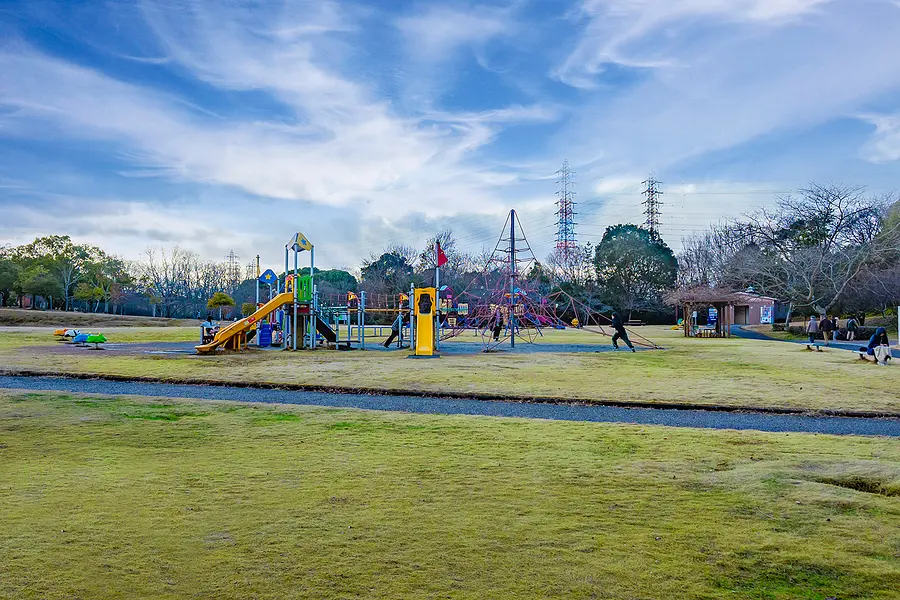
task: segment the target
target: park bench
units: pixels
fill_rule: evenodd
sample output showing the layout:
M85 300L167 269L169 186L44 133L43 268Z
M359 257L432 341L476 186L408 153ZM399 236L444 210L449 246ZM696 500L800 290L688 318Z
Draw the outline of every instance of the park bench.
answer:
M716 338L721 336L715 327L702 326L697 329L697 337L704 338Z
M626 322L626 326L631 327L639 326L643 326L644 324L642 321L638 320L629 320L627 321Z

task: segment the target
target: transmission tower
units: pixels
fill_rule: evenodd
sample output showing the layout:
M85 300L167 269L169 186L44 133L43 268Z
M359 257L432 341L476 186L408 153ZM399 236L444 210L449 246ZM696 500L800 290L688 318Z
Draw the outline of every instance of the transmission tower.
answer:
M570 265L575 257L577 245L575 226L576 207L574 186L575 182L574 178L575 172L571 171L567 160L565 160L561 169L556 172L557 178L557 227L556 254L561 265Z
M660 207L662 204L659 197L664 193L658 189L661 182L658 182L652 174L641 184L645 185L645 189L642 193L646 198L642 204L645 208L644 213L646 218L645 225L652 235L659 235L660 219Z
M231 289L237 288L241 281L241 266L239 260L239 256L235 255L233 248L226 257L227 262L225 276L227 286Z

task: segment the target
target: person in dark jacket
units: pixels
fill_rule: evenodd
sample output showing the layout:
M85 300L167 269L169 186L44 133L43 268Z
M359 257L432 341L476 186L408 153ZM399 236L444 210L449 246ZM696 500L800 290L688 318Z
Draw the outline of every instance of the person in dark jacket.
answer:
M392 324L391 329L391 333L383 345L385 348L389 348L391 344L400 334L402 327L409 321L405 318L405 314L402 310Z
M490 325L492 332L492 337L494 341L499 341L499 337L504 325L503 315L500 309L501 308L497 308L492 318Z
M825 346L829 346L829 340L830 334L833 330L833 325L831 319L827 316L823 316L819 323L819 329L822 333Z
M614 350L618 350L618 342L620 339L635 353L635 349L628 336L622 320L618 313L613 313L611 321L612 326L615 331L614 335L612 337L612 343L614 347Z
M878 327L875 333L870 339L866 348L859 348L860 358L864 359L868 356L873 357L876 363L881 365L885 365L892 359L889 341L887 334L886 328L882 327Z
M851 341L855 340L856 332L858 328L858 324L855 317L851 316L847 321L846 327L847 333L847 340Z

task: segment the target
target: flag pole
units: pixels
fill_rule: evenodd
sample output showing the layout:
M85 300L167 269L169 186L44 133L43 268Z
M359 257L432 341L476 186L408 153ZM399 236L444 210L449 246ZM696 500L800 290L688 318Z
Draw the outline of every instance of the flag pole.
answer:
M440 288L440 245L436 241L435 248L436 256L435 279L436 296L437 308L436 312L437 318L437 333L435 341L435 349L440 351L441 331L441 311Z

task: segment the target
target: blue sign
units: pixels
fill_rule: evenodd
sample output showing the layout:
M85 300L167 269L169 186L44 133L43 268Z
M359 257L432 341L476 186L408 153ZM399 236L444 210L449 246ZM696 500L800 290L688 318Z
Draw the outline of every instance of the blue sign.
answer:
M260 275L259 280L261 282L270 285L275 285L278 280L277 274L271 269L267 269L265 272Z
M715 308L709 308L708 317L708 324L713 325L717 323L718 317L718 310Z

